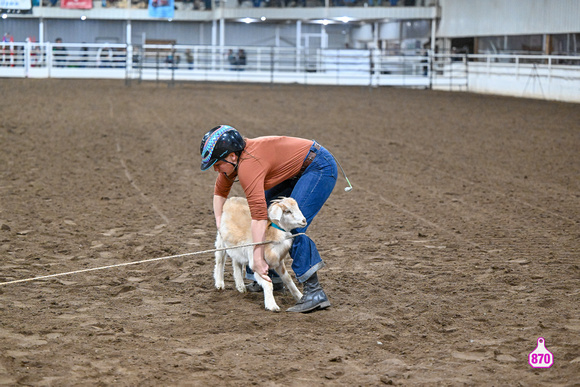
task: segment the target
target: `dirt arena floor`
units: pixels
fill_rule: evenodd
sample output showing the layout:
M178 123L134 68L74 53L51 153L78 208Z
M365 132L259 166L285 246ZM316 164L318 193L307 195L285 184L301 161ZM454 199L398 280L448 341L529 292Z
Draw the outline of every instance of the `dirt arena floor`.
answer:
M335 153L355 188L347 194L343 177L309 231L328 265L319 274L333 307L310 314L275 313L264 311L262 294L241 294L234 290L231 265L226 266L226 291L217 291L213 285L213 253L207 253L22 283L0 286L0 384L36 386L301 386L460 385L497 386L580 386L580 106L572 104L467 94L387 88L198 84L133 83L129 88L121 81L35 80L0 80L0 260L0 282L213 249L215 226L211 205L215 172L200 172L199 142L203 133L219 123L231 124L249 137L284 134L315 139ZM555 359L550 369L533 369L527 361L540 336ZM274 294L283 310L295 304L289 293ZM238 185L233 194L243 195Z

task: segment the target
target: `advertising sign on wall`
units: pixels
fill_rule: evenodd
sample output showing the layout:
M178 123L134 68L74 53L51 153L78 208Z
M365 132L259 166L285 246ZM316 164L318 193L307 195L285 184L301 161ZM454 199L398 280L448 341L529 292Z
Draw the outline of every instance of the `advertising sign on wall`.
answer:
M148 13L150 17L159 18L174 18L174 0L149 0Z
M93 5L92 0L61 0L61 8L76 9L92 9Z
M19 14L24 13L31 13L32 9L32 0L0 0L0 12L3 13Z

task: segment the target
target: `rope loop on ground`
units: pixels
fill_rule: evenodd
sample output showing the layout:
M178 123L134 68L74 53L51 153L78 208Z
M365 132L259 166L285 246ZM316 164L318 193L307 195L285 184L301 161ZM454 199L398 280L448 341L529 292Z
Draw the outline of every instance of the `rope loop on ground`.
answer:
M239 245L231 247L211 249L202 251L186 253L169 256L160 257L136 261L91 268L67 272L53 274L29 278L4 282L0 282L0 286L18 283L29 282L37 280L46 279L68 275L76 274L107 269L152 262L188 256L198 255L221 251L229 250L273 243L278 243L278 241L266 241L262 242L257 242ZM301 235L305 235L305 233L296 233L283 239L291 239Z

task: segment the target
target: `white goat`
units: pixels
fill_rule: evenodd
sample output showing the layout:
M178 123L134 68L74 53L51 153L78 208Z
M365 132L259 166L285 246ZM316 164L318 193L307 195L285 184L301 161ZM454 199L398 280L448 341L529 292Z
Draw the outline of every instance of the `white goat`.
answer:
M290 198L285 198L273 201L268 210L268 219L286 231L280 230L269 224L266 233L265 241L276 241L265 245L264 256L270 268L276 271L297 302L302 298L302 294L295 285L285 266L284 261L293 242L290 231L296 228L305 227L307 222L294 199ZM252 243L250 210L246 198L232 197L225 202L222 215L220 227L217 234L215 245L217 249ZM224 289L224 272L226 253L232 258L233 274L237 290L242 293L246 292L243 276L246 264L253 270L253 246L221 251L216 251L215 256L216 261L214 273L215 285L217 289ZM273 284L262 279L259 275L255 275L256 282L263 288L265 308L271 311L279 311L280 309L273 296Z

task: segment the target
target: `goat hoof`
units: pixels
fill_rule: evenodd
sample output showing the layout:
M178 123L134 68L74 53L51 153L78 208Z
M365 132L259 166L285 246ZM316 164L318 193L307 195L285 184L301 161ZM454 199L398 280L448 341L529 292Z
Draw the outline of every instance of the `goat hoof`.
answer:
M236 289L241 293L246 293L247 291L246 287L244 286L240 287L236 286Z
M276 305L270 308L266 307L266 311L267 310L274 312L280 312L280 307Z

